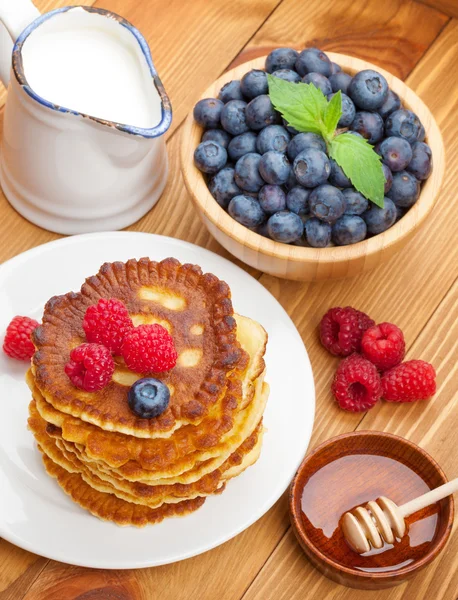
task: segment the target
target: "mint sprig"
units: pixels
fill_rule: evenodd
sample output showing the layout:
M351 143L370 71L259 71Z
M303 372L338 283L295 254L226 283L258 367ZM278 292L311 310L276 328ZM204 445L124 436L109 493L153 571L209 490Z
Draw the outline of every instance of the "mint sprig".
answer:
M382 209L384 205L384 188L385 180L380 157L365 139L348 133L337 133L337 128L342 112L342 99L340 90L329 102L322 92L312 84L298 83L291 83L267 73L269 89L269 96L274 107L286 121L288 125L300 132L311 132L321 135L325 140L329 156L335 160L358 191Z

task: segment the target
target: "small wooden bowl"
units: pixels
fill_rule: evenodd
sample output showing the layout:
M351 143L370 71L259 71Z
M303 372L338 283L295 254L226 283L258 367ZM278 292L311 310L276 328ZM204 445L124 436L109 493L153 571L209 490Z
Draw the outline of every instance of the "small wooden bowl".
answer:
M376 267L399 251L409 240L431 211L440 189L444 172L444 146L436 121L424 103L405 83L386 71L363 60L331 52L327 56L351 74L364 69L374 69L383 74L391 87L402 99L403 105L416 113L425 127L427 141L432 150L434 165L432 174L422 186L421 196L416 203L400 221L383 233L353 245L320 249L283 244L266 238L246 228L231 218L212 197L202 174L195 166L193 160L194 151L201 140L203 129L195 122L191 113L186 120L181 137L181 163L184 180L192 200L205 226L221 245L242 261L255 268L275 276L289 279L310 281L334 278L345 278ZM201 98L216 97L224 84L234 79L239 79L252 68L264 69L265 56L242 64L227 72L217 80L202 94Z
M382 567L371 571L361 570L360 556L353 552L344 540L343 535L330 516L330 507L342 506L351 504L358 495L356 504L360 504L364 494L375 494L374 498L366 497L364 501L385 495L399 505L417 495L415 486L421 485L432 489L448 481L446 476L435 460L419 447L403 438L383 432L361 431L338 436L323 443L304 459L292 482L290 490L290 513L293 530L303 550L313 565L329 578L343 585L363 589L380 589L400 584L431 563L443 549L450 535L453 523L454 511L453 497L449 496L432 507L436 516L434 537L425 545L407 544L407 552L413 562L403 561L399 567L386 570ZM342 462L336 467L335 479L329 478L326 488L313 488L314 482L319 482L320 474L329 472L330 464L344 457L345 461L356 460L352 455L365 455L359 461L352 482L344 478ZM385 459L393 459L405 475L393 478ZM372 490L368 492L367 473L373 469L377 474L372 481ZM418 514L417 518L420 531L424 527L426 519L420 520L431 513ZM307 488L307 501L303 500L304 486L312 486ZM323 534L328 527L333 531L331 537ZM347 566L358 563L358 567ZM413 530L406 533L413 535ZM325 466L328 471L322 471ZM406 466L410 471L404 471Z

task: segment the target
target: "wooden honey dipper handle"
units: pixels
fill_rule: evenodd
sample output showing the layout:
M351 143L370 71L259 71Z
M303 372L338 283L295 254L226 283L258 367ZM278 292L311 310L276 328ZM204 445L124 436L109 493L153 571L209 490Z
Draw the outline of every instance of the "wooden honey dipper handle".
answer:
M406 503L399 507L400 513L404 518L430 505L435 503L444 498L458 491L458 478L456 478Z

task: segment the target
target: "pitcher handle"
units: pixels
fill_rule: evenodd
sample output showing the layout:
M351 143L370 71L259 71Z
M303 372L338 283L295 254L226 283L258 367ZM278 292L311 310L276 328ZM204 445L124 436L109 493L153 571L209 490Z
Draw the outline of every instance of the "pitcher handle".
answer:
M9 82L11 66L11 57L13 45L17 38L24 29L40 15L40 13L31 0L0 0L0 78L6 87Z

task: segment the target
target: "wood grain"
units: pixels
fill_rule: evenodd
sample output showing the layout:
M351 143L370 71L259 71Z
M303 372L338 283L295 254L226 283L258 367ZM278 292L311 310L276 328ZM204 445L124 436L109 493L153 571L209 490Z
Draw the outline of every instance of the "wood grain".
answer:
M458 285L454 284L419 337L408 353L408 358L420 357L435 364L438 372L438 390L433 400L407 405L394 406L388 403L381 403L368 414L357 429L381 430L408 438L426 450L443 468L449 477L456 476L458 433L456 425L458 396L456 388L458 377ZM308 593L321 600L367 600L367 592L340 587L336 589L336 584L325 578L311 566L294 538L290 529L242 600L274 599L279 600L302 600ZM371 600L406 600L425 598L439 598L443 600L455 600L458 596L458 524L455 519L455 525L448 545L435 562L409 582L391 590L371 592Z
M399 95L405 107L415 112L425 127L427 140L435 161L431 176L423 183L419 199L401 220L388 230L354 245L326 248L314 248L283 244L262 236L238 223L216 202L209 190L205 179L194 163L193 154L202 137L203 128L196 123L192 114L188 115L181 134L181 161L183 178L193 203L203 222L215 238L232 254L252 267L269 274L288 279L309 281L349 278L378 266L400 252L420 227L427 221L438 195L442 183L444 171L444 148L441 133L434 118L426 105L404 82L386 71L365 61L338 53L329 53L329 58L340 65L346 72L352 75L362 70L378 68L392 90ZM265 57L260 57L231 69L218 79L202 94L202 98L216 97L225 83L242 78L250 69L264 69Z
M223 0L209 2L202 0L184 2L179 0L137 2L133 0L98 0L93 4L121 14L141 30L150 45L154 63L172 103L173 111L173 123L167 135L169 138L180 124L203 90L221 74L234 57L280 2L280 0Z
M306 3L295 0L285 0L250 43L250 48L257 47L264 55L267 48L280 45L296 47L316 46L324 50L333 51L354 56L381 66L402 79L407 76L447 22L448 18L437 10L410 0L385 0L381 2L357 0L351 3L339 0L310 0Z
M424 4L434 8L451 17L458 18L458 3L454 0L417 0Z
M377 320L391 319L404 328L410 344L414 341L451 285L456 262L455 246L452 242L456 230L454 205L458 150L454 114L457 110L458 82L450 74L455 72L457 28L455 21L445 29L408 82L432 109L444 133L448 164L446 186L439 202L441 218L431 220L399 259L372 273L343 284L298 284L264 276L263 282L286 306L308 346L316 379L318 398L315 441L356 428L362 416L344 414L333 406L328 388L336 363L316 342L316 328L320 316L328 306L351 302L372 312ZM265 47L293 44L317 43L328 49L350 53L379 64L398 75L409 73L444 27L447 17L428 7L410 1L348 0L285 0L256 35L252 44L254 55L265 54ZM254 13L263 14L264 1L171 2L124 0L105 0L99 5L120 12L137 25L152 43L154 59L176 106L174 128L191 108L194 100L226 67L263 22ZM141 588L130 587L131 600L160 597L166 600L240 600L288 528L287 505L285 496L262 520L241 535L216 550L178 564L133 572ZM355 591L339 587L320 576L306 574L301 566L308 563L289 534L280 544L288 550L275 556L262 573L261 586L248 594L249 600L291 600L299 588L303 591L301 597L352 599ZM172 170L166 193L153 211L130 229L170 234L224 252L210 237L193 210L178 171L178 136L174 135L168 144ZM127 585L116 582L110 596L99 593L113 575L102 571L87 571L50 562L28 593L27 600L53 599L48 590L59 590L59 600L104 600L116 598L115 589ZM453 561L458 553L458 537L455 532L440 562L432 565L418 582L414 579L403 598L405 585L396 590L395 600L432 597L444 600L456 600L458 570ZM25 249L58 237L31 225L17 215L0 194L0 261ZM26 564L20 560L8 568L9 587L0 594L1 600L22 600L33 578L18 579ZM450 409L446 430L442 422L435 439L456 462L456 444L445 439L457 416ZM281 568L269 585L264 585L267 570ZM211 11L213 21L200 19L199 12ZM432 348L437 347L433 331L429 330ZM388 599L388 595L375 594L375 600ZM405 435L416 425L409 420ZM249 47L241 60L251 57ZM60 581L68 581L71 585L58 587ZM383 419L396 422L396 414ZM226 36L226 20L232 23ZM236 36L238 45L230 45ZM376 425L384 430L384 421Z

